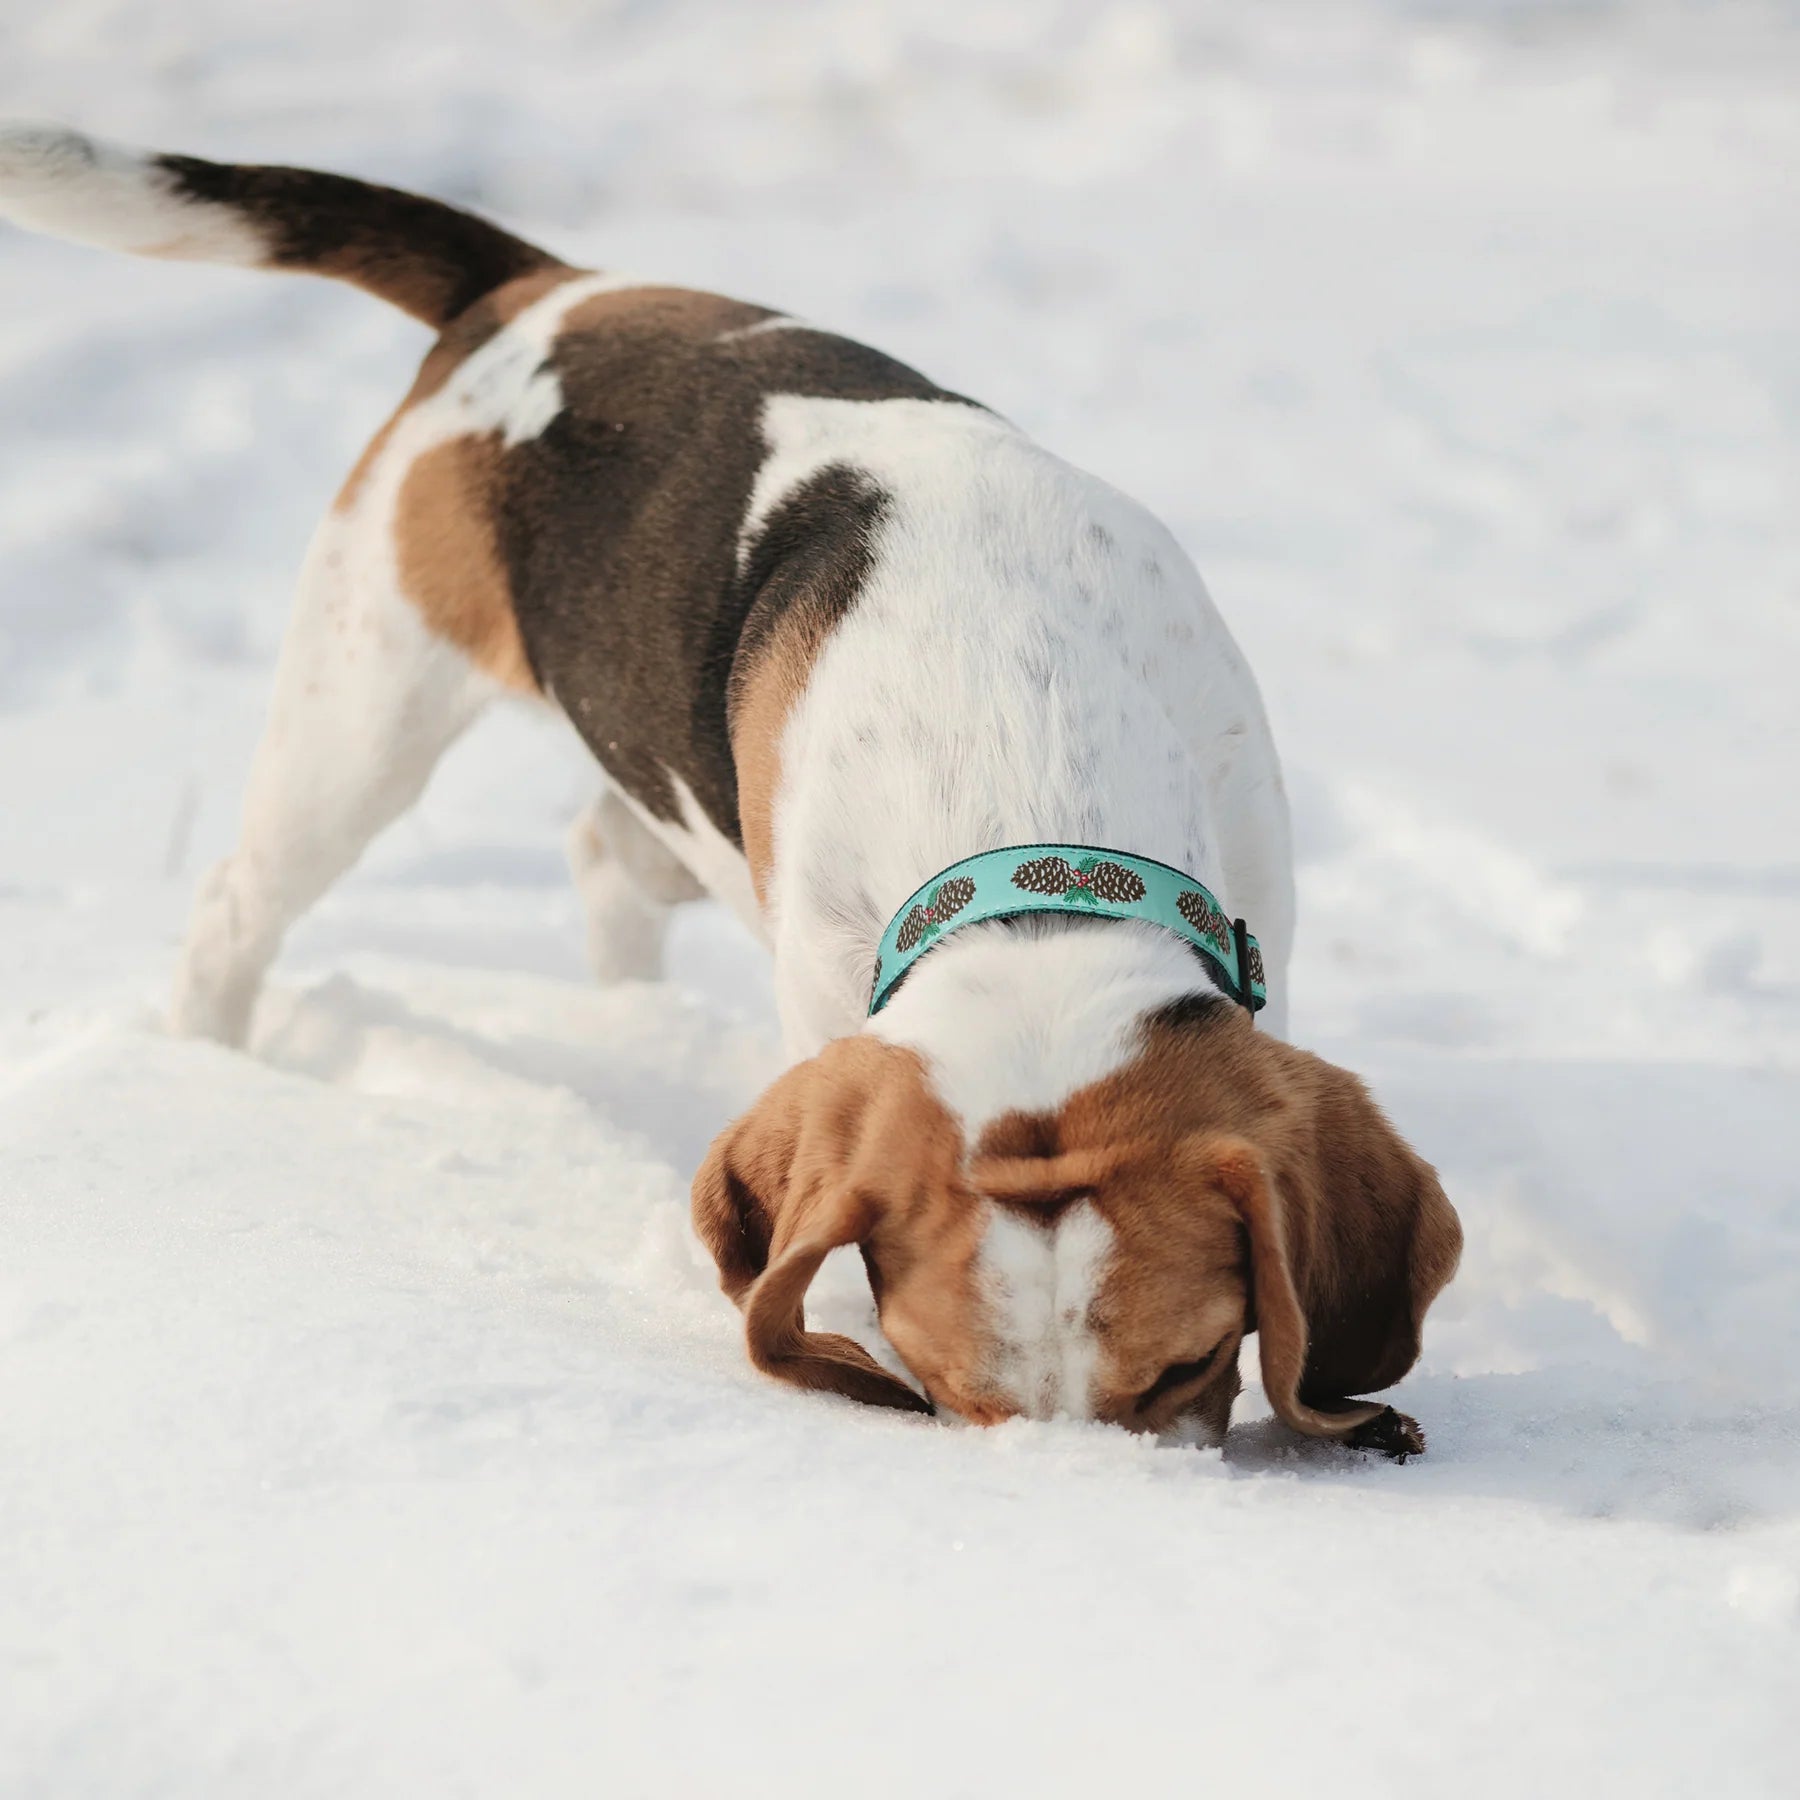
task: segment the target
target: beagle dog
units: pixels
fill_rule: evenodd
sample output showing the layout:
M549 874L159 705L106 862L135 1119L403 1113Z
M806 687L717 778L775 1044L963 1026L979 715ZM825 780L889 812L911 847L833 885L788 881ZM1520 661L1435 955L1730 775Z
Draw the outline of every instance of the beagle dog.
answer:
M1297 1431L1407 1455L1423 1447L1415 1422L1367 1399L1413 1365L1425 1310L1456 1269L1462 1233L1432 1169L1402 1141L1355 1077L1281 1041L1293 907L1288 818L1278 763L1254 680L1181 547L1134 502L1041 449L1004 419L883 354L760 305L579 269L449 205L332 175L133 151L50 126L0 129L0 214L102 247L339 277L403 308L438 334L410 391L353 468L308 554L235 851L202 882L174 986L173 1027L236 1044L285 930L419 794L439 755L492 700L512 694L563 711L605 771L605 793L570 836L600 976L654 977L670 907L706 890L731 906L771 948L789 1071L717 1139L693 1185L693 1212L762 1371L799 1387L982 1422L1061 1415L1220 1438L1238 1390L1239 1342L1254 1331L1270 1404ZM901 1377L852 1340L806 1329L804 1295L827 1253L858 1245ZM1149 866L1188 884L1190 922L1247 919L1261 951L1262 1026L1251 1017L1248 954L1117 901ZM965 859L1032 845L1045 909L965 908ZM912 933L903 979L877 972L878 953Z

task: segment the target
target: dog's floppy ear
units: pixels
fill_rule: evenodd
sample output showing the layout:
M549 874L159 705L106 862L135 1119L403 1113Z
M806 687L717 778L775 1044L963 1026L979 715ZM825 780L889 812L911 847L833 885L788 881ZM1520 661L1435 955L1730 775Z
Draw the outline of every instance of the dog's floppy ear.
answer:
M692 1186L694 1224L719 1266L722 1289L744 1310L748 1354L757 1368L790 1384L896 1408L930 1413L932 1405L847 1337L805 1330L804 1294L828 1253L841 1245L869 1243L890 1209L919 1178L921 1159L943 1149L943 1134L915 1055L871 1039L842 1039L778 1079L752 1110L717 1137Z
M1355 1077L1303 1052L1285 1051L1295 1061L1292 1096L1267 1144L1220 1138L1199 1147L1213 1180L1232 1200L1244 1222L1253 1264L1252 1297L1265 1388L1276 1413L1295 1429L1406 1455L1423 1449L1423 1437L1415 1423L1381 1404L1352 1403L1349 1397L1381 1390L1400 1379L1417 1359L1423 1314L1455 1272L1462 1244L1461 1227L1432 1169L1405 1144Z

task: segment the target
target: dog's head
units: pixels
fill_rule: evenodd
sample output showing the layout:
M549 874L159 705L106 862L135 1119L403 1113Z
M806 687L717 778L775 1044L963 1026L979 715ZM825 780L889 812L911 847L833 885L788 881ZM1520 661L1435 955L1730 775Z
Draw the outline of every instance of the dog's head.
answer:
M1049 1112L1006 1114L970 1143L916 1052L868 1037L841 1040L783 1077L715 1143L694 1184L695 1223L719 1264L724 1290L743 1307L752 1362L792 1384L919 1411L937 1405L978 1423L1065 1413L1159 1433L1183 1425L1218 1438L1238 1389L1237 1347L1255 1330L1268 1398L1282 1420L1308 1434L1416 1448L1384 1406L1346 1402L1395 1382L1416 1359L1422 1315L1456 1268L1461 1230L1432 1170L1405 1145L1354 1076L1256 1031L1236 1008L1202 1003L1153 1016L1133 1059ZM847 1338L806 1331L804 1293L827 1253L860 1245L886 1336L929 1397L929 1403Z

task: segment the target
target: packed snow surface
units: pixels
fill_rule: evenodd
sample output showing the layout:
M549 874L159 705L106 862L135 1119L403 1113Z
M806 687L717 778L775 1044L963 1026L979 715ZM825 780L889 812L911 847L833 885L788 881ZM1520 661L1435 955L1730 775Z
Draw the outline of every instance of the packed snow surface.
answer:
M1397 1467L1289 1438L1250 1392L1222 1453L1067 1422L962 1430L783 1391L757 1378L685 1220L686 1182L711 1135L779 1066L765 959L715 908L682 917L667 985L593 987L558 840L593 778L564 730L524 714L489 721L287 947L246 1055L166 1037L157 1020L189 889L226 844L309 525L425 347L417 326L329 285L125 260L0 230L0 1790L9 1795L1118 1795L1172 1793L1747 1796L1793 1792L1800 1761L1800 778L1800 17L1791 5L1191 4L927 0L536 4L66 0L0 11L0 109L197 153L342 167L484 206L570 255L768 301L880 343L1149 503L1192 551L1261 676L1296 798L1302 914L1294 1034L1366 1075L1455 1197L1469 1250L1397 1401L1431 1430L1429 1456ZM873 1329L854 1266L827 1271L826 1322Z

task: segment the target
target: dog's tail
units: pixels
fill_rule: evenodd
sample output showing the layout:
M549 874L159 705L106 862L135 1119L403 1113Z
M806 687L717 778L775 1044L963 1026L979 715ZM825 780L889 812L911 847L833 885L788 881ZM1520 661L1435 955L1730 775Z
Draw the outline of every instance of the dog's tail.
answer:
M563 266L560 260L472 214L420 196L331 174L274 166L222 164L108 143L55 125L0 123L0 217L93 245L155 256L311 273L349 281L439 329L486 293L516 276Z

